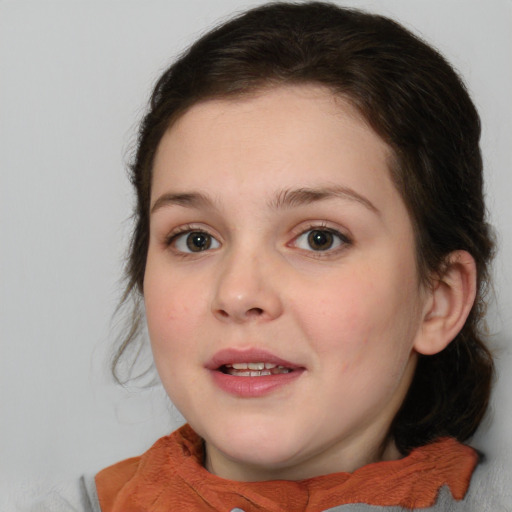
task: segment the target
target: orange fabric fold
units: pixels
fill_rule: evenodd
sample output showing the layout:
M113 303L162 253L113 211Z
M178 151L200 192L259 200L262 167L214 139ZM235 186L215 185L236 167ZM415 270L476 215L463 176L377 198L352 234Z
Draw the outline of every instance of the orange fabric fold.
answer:
M126 460L105 469L96 475L96 484L102 512L168 512L172 510L185 510L192 512L229 510L238 507L247 512L286 512L292 511L320 512L334 506L352 503L385 506L399 506L407 508L426 508L434 505L441 487L448 486L455 500L461 500L467 491L478 457L475 451L451 438L443 438L433 443L416 449L403 459L370 464L350 473L337 473L299 481L239 482L223 479L212 474L203 468L203 440L186 424L169 436L161 438L142 456Z

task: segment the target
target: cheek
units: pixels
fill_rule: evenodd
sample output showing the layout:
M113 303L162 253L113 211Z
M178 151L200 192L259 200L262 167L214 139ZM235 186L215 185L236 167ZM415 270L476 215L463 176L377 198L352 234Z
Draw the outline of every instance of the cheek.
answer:
M144 297L148 332L155 366L163 385L174 404L180 409L189 400L187 390L184 385L190 377L182 373L187 370L189 363L197 358L200 349L195 335L203 322L198 313L199 309L197 295L193 293L194 289L184 285L185 283L174 282L164 274L148 273L145 280Z
M164 273L150 270L146 272L144 290L144 299L148 329L157 367L159 358L169 352L172 352L173 357L177 357L184 348L190 348L192 338L191 333L196 331L202 319L199 312L203 310L200 303L205 300L197 295L198 286L186 280L176 280Z
M409 353L414 333L417 294L412 281L388 270L380 272L369 267L335 279L331 279L323 286L301 296L308 299L295 298L295 307L297 311L297 322L302 324L302 329L315 344L316 353L338 355L338 360L344 367L356 365L364 358L377 359L383 357L390 358L390 352L400 360L404 359Z

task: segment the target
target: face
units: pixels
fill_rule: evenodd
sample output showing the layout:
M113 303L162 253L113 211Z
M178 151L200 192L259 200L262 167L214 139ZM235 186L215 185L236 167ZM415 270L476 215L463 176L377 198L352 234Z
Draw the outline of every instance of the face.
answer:
M150 337L157 370L172 401L206 443L208 469L221 476L237 480L298 479L339 471L351 471L368 462L399 456L385 436L408 388L416 362L415 345L421 336L426 299L417 275L412 224L402 200L391 180L388 165L390 150L348 103L317 86L273 89L243 100L215 100L193 106L164 136L157 151L152 184L150 238L144 284L144 297Z

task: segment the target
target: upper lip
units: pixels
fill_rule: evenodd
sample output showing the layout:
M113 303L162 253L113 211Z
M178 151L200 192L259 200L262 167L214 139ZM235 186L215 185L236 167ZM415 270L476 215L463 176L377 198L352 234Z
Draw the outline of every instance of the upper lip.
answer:
M277 366L294 369L301 368L301 366L295 363L283 359L263 349L252 348L250 349L240 349L229 348L218 351L212 357L205 366L207 369L216 370L222 366L240 363L255 363L262 362L274 364Z

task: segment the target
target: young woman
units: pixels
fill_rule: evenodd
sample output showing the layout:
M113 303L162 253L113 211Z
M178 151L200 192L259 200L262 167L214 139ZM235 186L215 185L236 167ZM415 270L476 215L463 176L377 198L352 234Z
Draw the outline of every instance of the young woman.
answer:
M298 511L427 509L432 510L480 510L475 497L479 456L464 443L476 430L487 408L493 371L492 359L482 339L480 323L493 243L483 204L479 117L461 81L441 55L399 25L385 18L317 2L270 4L248 11L205 35L162 75L154 90L148 112L141 125L131 177L137 196L126 296L136 298L132 329L117 351L114 367L137 340L141 317L146 317L156 368L167 393L189 423L158 442L145 454L109 467L83 483L83 508L111 512L188 510Z

